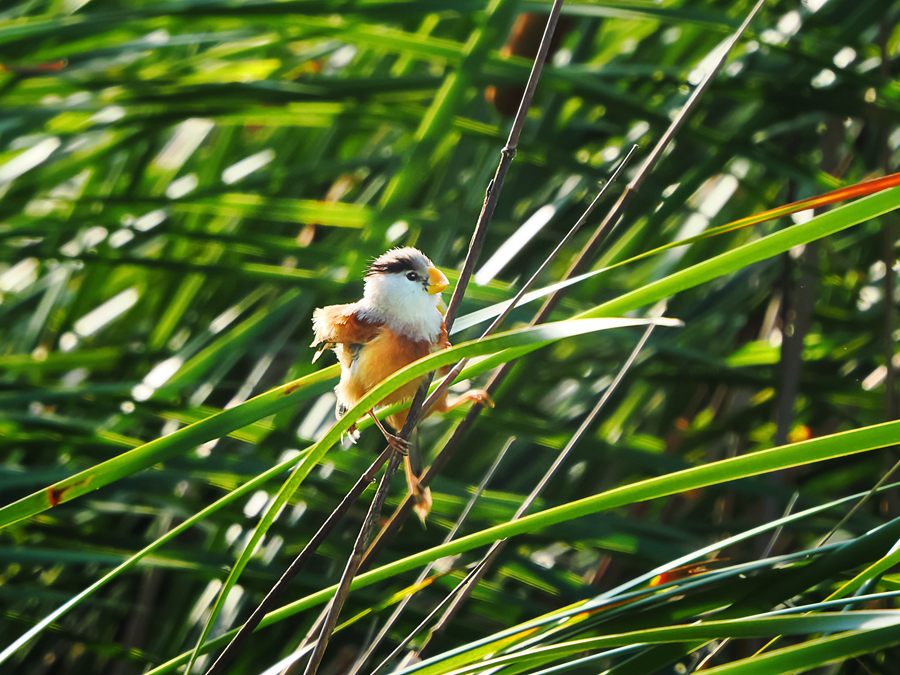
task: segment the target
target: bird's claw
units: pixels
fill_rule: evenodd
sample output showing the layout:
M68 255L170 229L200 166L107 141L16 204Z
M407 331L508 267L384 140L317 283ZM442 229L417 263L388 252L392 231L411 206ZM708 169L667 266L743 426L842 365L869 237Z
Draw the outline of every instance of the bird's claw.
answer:
M409 453L410 443L400 437L393 434L385 434L385 437L390 447L403 456L408 456Z
M350 445L356 445L359 437L359 432L354 423L347 431L341 434L341 442L343 443L346 438ZM350 446L345 445L346 448Z
M474 390L466 393L464 396L476 404L479 404L489 408L495 408L495 403L487 392L483 390Z

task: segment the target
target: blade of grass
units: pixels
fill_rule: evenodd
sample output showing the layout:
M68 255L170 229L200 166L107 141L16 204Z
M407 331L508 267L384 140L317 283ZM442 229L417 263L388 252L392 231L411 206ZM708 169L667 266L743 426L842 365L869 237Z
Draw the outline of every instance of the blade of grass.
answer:
M585 433L591 426L621 382L648 340L655 326L649 325L626 361L619 370L614 380L604 392L595 406L557 456L554 461L531 492L516 510L511 521L520 519L531 507ZM492 562L499 556L508 540L501 540L494 543L482 559L477 573L472 575L466 584L452 592L455 597L418 650L419 655L427 654L427 647L445 631L450 622L487 571ZM664 305L652 313L655 318L661 316L664 310Z
M900 642L900 633L894 627L884 627L871 630L852 631L808 641L800 644L709 669L704 672L710 675L747 675L764 672L774 675L786 675L807 671L811 668L858 655L877 652Z
M675 248L706 240L715 236L736 231L743 228L776 219L815 207L834 204L852 198L871 195L893 187L900 186L900 172L883 178L868 181L772 209L713 228L709 228L701 234L676 241L639 254L604 268L587 272L527 293L517 303L511 300L501 302L463 316L456 321L450 334L454 334L499 315L512 305L519 307L585 280L621 267Z
M890 610L886 611L822 613L796 617L790 616L765 617L717 621L705 621L685 626L669 626L625 633L578 640L492 658L452 670L453 675L460 675L516 663L524 658L538 657L544 662L594 649L642 644L682 642L689 640L707 640L723 638L751 638L764 637L775 634L803 634L823 632L887 629L894 628L893 640L900 643L900 635L895 628L900 622L900 616ZM397 673L409 673L418 670L414 667L402 669ZM762 672L775 672L768 669Z
M0 528L32 516L144 469L213 439L224 436L308 397L328 391L339 372L338 365L321 370L249 400L244 404L217 414L92 467L21 499L0 509Z
M327 391L338 373L340 367L335 365L271 390L244 403L207 418L164 437L147 443L21 499L0 509L0 528L56 506L206 442L225 435L296 403L304 398ZM463 343L429 356L396 373L373 390L363 400L365 404L353 413L360 413L365 406L372 407L388 393L404 383L434 369L453 362L461 356L474 356L500 352L511 347L532 347L536 349L552 341L593 331L625 326L646 325L646 321L629 319L615 320L604 319L599 322L565 322L532 329L521 329L500 334L486 340ZM326 437L330 439L325 447L321 441L316 446L317 459L304 467L307 472L350 425L351 416L334 426ZM678 325L678 322L666 321L665 325Z
M516 521L495 526L410 556L357 576L351 585L351 589L361 588L443 557L454 555L522 533L539 531L564 521L626 505L802 465L874 450L897 443L900 438L900 422L895 421L849 431L736 457L638 482L524 517ZM279 610L275 615L291 614L327 601L333 595L336 586L322 590ZM182 664L190 657L185 654L152 671L156 675ZM647 580L642 577L619 588L628 588ZM211 641L205 648L219 644Z
M647 304L661 300L715 278L732 273L749 265L785 252L795 246L817 240L857 224L890 212L900 207L900 188L894 187L832 210L818 216L805 223L772 234L675 273L578 315L582 318L602 316L626 312Z
M308 455L302 460L271 502L232 568L218 596L211 615L216 615L254 552L258 543L268 530L277 515L312 469L358 418L377 405L380 400L403 384L456 361L459 357L489 354L511 347L530 345L536 349L549 341L614 326L645 325L650 322L636 319L618 320L605 319L588 322L565 322L507 332L485 339L462 343L423 358L396 372L366 394L332 426L322 439L312 446ZM205 641L214 620L209 619L195 650L196 655ZM225 412L233 412L272 395L270 392ZM274 390L283 398L290 396L292 392L291 385ZM203 424L219 417L218 415L197 424ZM670 325L678 325L670 321L656 321Z
M299 458L295 456L282 462L263 473L186 519L111 571L48 615L7 647L0 654L0 665L57 619L107 584L138 564L143 558L199 523L212 514L241 497L260 487L273 477L293 466Z
M472 509L486 487L505 456L507 451L516 438L512 436L503 447L482 479L453 527L444 539L443 544L451 541L464 523ZM412 593L405 597L394 611L362 654L358 657L356 662L347 675L356 675L368 659L377 648L413 597ZM413 583L417 586L424 582L434 565L433 561L427 565Z

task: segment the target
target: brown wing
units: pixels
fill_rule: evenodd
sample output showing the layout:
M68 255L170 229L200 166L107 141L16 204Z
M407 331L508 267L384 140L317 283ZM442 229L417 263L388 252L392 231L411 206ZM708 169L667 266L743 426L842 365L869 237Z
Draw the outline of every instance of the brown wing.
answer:
M313 315L313 326L315 337L311 347L321 346L313 360L314 363L324 350L337 344L356 345L364 344L375 338L380 332L383 324L379 322L373 322L358 318L356 311L358 306L354 303L342 305L337 305L316 309Z

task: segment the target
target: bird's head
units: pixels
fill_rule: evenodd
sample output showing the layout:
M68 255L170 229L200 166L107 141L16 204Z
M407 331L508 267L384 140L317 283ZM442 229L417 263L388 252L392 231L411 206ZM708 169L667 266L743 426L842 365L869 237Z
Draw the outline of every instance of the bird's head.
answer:
M366 271L364 297L362 302L368 315L387 324L392 329L415 339L436 339L443 319L441 315L441 292L448 287L448 280L421 251L411 247L391 249L374 260Z

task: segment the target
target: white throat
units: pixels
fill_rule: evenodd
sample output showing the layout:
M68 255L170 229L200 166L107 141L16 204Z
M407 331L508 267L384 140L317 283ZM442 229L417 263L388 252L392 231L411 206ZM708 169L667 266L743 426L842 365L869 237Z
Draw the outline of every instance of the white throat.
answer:
M440 294L429 295L419 282L409 281L403 274L385 274L366 278L364 297L358 304L360 317L384 323L394 332L417 341L426 340L434 343L440 335L443 318L437 308L441 298Z

